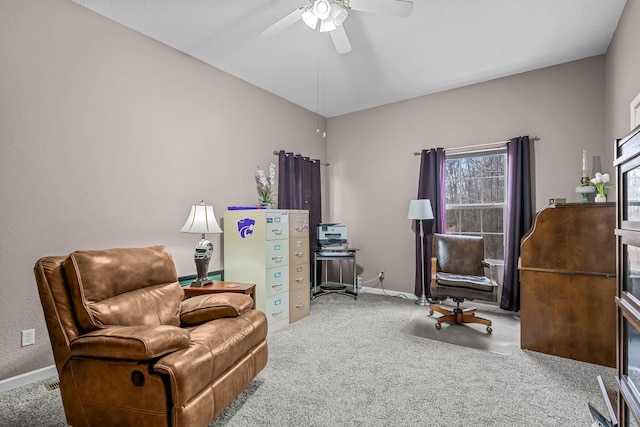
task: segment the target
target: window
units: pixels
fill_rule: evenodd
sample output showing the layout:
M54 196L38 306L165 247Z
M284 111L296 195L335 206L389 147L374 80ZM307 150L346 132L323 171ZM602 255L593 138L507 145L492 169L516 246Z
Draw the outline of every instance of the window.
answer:
M485 256L489 259L504 259L504 226L506 182L506 149L447 155L446 166L446 233L451 234L458 234L483 236L485 241Z

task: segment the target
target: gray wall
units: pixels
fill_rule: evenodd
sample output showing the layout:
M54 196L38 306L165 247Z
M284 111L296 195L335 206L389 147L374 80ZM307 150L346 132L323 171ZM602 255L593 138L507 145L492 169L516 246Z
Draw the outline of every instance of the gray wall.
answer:
M364 281L376 277L379 269L385 268L385 290L414 293L414 240L410 221L406 220L408 201L416 197L420 159L411 153L432 147L456 147L500 141L522 134L542 138L534 143L535 161L534 173L535 205L537 212L545 207L550 197L565 197L569 203L580 201L574 190L580 179L582 150L587 149L591 162L594 155L600 162L602 172L613 173L613 141L629 132L629 104L640 91L640 1L629 0L606 55L586 59L384 106L330 119L328 150L330 184L328 206L329 220L348 224L352 246L360 248L358 262ZM615 200L615 192L609 189L610 200Z
M583 148L592 156L602 156L611 149L604 144L604 55L590 58L384 106L343 116L329 120L328 160L330 164L330 219L348 224L353 247L361 248L357 258L365 280L375 277L379 268L385 268L385 289L414 293L414 241L411 221L406 219L408 204L417 194L420 157L412 154L431 147L457 147L501 141L522 135L541 138L534 143L535 160L534 177L536 210L547 207L549 197L565 197L569 203L580 201L574 189L580 183ZM610 162L603 165L604 172L614 172Z
M228 205L258 204L254 178L256 167L267 168L275 149L285 149L325 160L325 143L316 132L317 116L312 113L65 0L1 0L0 5L0 269L3 284L0 288L0 380L53 364L48 337L32 271L34 263L40 256L66 254L74 250L165 244L174 256L179 275L196 274L192 255L199 235L179 233L191 206L202 199L212 204L219 219ZM215 247L211 269L222 268L221 235L210 235ZM36 329L36 345L20 348L20 330Z
M615 138L620 138L630 131L630 119L629 106L631 102L640 92L640 0L628 0L609 48L606 57L605 79L606 97L605 143L611 160L613 156L613 142Z

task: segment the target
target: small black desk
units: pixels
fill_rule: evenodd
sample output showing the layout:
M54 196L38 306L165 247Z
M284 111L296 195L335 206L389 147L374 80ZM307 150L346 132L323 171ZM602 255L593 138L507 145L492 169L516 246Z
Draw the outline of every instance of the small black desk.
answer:
M319 287L317 281L318 277L317 273L314 274L313 283L313 289L312 298L322 295L332 293L338 293L352 296L357 300L358 291L357 287L356 260L356 253L357 249L349 248L344 249L333 250L323 249L318 249L314 251L314 272L323 271L325 274L321 275L321 283ZM327 266L330 261L337 261L340 263L339 268L339 282L328 282ZM353 269L353 280L350 285L343 282L342 265L342 261L351 261ZM318 269L322 264L324 260L324 270ZM322 277L325 277L323 282Z

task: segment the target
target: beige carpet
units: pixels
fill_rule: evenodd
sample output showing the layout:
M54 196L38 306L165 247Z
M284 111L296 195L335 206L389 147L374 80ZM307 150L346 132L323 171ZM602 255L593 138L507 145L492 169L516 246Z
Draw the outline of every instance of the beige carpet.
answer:
M300 427L431 427L454 426L507 427L586 427L592 423L586 403L593 402L601 413L606 410L596 377L602 374L608 383L615 384L615 369L524 350L516 349L508 356L459 346L398 332L414 319L421 319L431 331L435 329L426 309L409 300L361 293L357 300L340 295L328 295L311 301L311 315L269 335L269 361L267 366L237 399L229 405L209 427ZM0 393L0 427L66 427L59 390L48 391L39 383ZM480 326L449 326L439 331L459 334L469 329L477 335L486 334ZM496 321L493 339L504 331Z
M436 312L430 317L428 307L425 307L424 313L417 316L401 329L402 332L411 335L476 349L489 351L497 354L510 355L520 346L520 319L518 315L503 312L497 308L486 306L478 307L477 316L491 320L493 332L488 334L484 325L478 324L449 324L443 323L441 329L435 329L436 319L441 315Z

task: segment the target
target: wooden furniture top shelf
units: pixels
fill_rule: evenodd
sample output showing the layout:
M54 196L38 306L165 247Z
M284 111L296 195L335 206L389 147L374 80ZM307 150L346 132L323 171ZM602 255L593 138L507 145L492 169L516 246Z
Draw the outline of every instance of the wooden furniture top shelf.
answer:
M520 270L540 271L564 274L583 274L610 277L616 277L615 231L615 203L576 203L574 204L560 204L544 209L537 214L529 231L522 239L521 244ZM595 241L594 236L603 237L604 241Z

